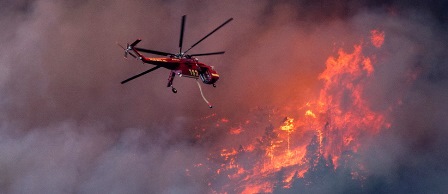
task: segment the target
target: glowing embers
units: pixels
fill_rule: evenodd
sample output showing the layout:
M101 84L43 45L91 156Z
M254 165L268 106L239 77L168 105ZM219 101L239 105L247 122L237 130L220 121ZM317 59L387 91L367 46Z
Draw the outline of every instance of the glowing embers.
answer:
M311 110L307 110L305 114L305 116L310 116L308 117L316 118L316 116Z
M384 31L374 30L372 30L371 33L371 41L374 46L378 48L379 48L383 45L385 37L385 35Z
M275 175L281 170L281 185L286 188L290 187L292 182L295 178L300 177L306 172L308 168L303 159L306 153L307 140L301 142L302 131L297 130L297 126L301 126L303 123L298 122L292 117L286 117L278 112L268 110L269 114L260 114L260 109L252 113L259 115L250 122L246 121L237 125L238 127L230 128L239 131L237 135L231 129L227 134L237 139L242 136L246 137L246 140L241 142L238 147L228 147L224 148L219 151L219 157L214 154L210 154L210 160L221 163L215 171L216 175L219 179L226 178L228 184L223 187L215 187L211 183L211 188L218 193L229 192L243 193L272 192L275 181L272 181L279 176ZM259 128L264 127L264 133L254 137L247 134ZM276 125L266 121L265 119L275 121ZM232 121L227 122L232 123Z
M285 124L280 127L282 129L280 130L288 131L286 132L291 133L294 129L294 119L289 117L285 117L284 123Z
M238 135L239 134L244 130L240 127L234 127L230 129L229 132L231 135Z

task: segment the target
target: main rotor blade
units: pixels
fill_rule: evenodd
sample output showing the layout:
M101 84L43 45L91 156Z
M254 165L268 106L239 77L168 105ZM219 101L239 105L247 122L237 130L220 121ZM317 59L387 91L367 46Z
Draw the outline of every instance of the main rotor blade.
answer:
M130 52L126 52L127 55L127 53L131 55L132 57L137 58L135 54L134 56L134 54Z
M137 40L133 42L130 46L133 47L137 45L138 43L142 41L141 39L137 39Z
M126 83L128 82L139 77L148 73L157 69L161 67L162 66L158 66L154 67L148 70L136 75L125 80L120 83L122 84Z
M200 40L194 44L186 51L183 53L186 53L191 49L201 42L215 32L231 21L234 19L232 18L230 18L218 27L208 34Z
M222 52L217 52L207 53L195 54L189 55L192 56L201 56L212 55L216 55L223 54L226 52L224 51L220 51Z
M185 25L186 15L184 15L182 16L181 29L179 43L179 51L180 49L179 53L182 53L182 49L183 39L184 29Z
M142 48L134 47L137 51L149 53L153 54L158 55L164 56L175 55L175 54L164 52L152 50Z

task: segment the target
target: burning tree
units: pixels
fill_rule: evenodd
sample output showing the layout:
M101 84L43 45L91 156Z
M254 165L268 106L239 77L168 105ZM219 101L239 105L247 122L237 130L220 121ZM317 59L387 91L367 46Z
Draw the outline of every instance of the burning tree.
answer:
M366 179L365 170L358 156L358 151L363 137L377 134L380 130L390 127L383 112L373 111L364 95L364 88L374 77L376 55L366 55L363 51L363 47L381 48L386 34L378 30L371 30L370 43L361 43L353 47L353 52L349 53L340 48L336 57L329 57L326 62L326 68L318 77L323 83L323 87L320 91L319 97L303 105L275 108L260 108L254 109L255 118L239 124L235 127L230 127L228 134L235 137L241 137L250 132L264 127L264 133L244 140L236 147L222 147L219 151L210 153L209 161L220 164L215 169L211 169L215 174L209 184L212 191L218 193L234 192L241 193L248 193L271 192L278 193L294 191L299 191L305 193L319 193L329 188L338 188L338 184L352 185L339 192L360 192L365 190L363 183ZM229 119L218 119L222 123L229 123Z

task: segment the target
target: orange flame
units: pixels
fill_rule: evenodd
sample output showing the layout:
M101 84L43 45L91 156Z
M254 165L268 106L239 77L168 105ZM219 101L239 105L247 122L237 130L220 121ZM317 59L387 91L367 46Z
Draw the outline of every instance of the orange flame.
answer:
M229 188L231 192L245 193L272 192L275 184L269 177L280 173L282 181L281 185L286 188L290 187L293 180L304 176L312 167L317 165L317 160L312 160L312 147L310 142L315 140L317 155L333 162L333 168L337 168L339 161L343 159L342 152L349 150L353 153L357 153L361 143L359 139L364 135L374 135L382 129L391 126L386 121L385 116L381 113L371 110L368 102L364 96L364 87L372 79L375 72L375 60L371 59L375 56L367 56L362 52L365 44L355 45L352 53L339 49L336 57L330 56L326 62L326 69L317 77L324 83L317 99L311 100L305 105L294 107L286 107L278 111L269 111L267 120L269 124L264 133L243 142L239 149L231 148L225 148L220 151L219 158L223 161L221 166L216 170L216 174L227 177L233 186L215 188L219 194ZM235 137L247 134L251 131L250 128L256 126L257 121L246 120L237 127L229 129L229 134ZM385 34L377 30L371 30L371 42L374 47L380 48L384 42ZM358 172L352 172L353 178L363 178ZM229 119L220 119L219 123L230 123ZM280 121L284 118L282 122L276 124L275 120Z
M376 30L372 30L371 33L371 41L373 45L377 48L379 48L383 45L385 37L385 33L382 31Z
M231 135L236 135L240 134L243 130L242 128L231 128L229 132Z

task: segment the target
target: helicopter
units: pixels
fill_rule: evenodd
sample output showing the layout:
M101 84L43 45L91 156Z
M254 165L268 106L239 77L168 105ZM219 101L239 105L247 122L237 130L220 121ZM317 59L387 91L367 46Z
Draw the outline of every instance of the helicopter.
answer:
M144 63L155 65L156 66L122 81L121 84L124 84L139 77L149 73L160 68L165 68L170 70L167 87L171 87L173 93L177 93L177 89L173 85L174 78L177 76L191 78L198 80L199 78L203 83L216 87L215 83L219 80L219 75L212 65L210 66L200 62L196 57L199 56L204 56L224 54L224 51L195 54L188 54L186 53L221 28L233 20L233 17L227 20L194 44L188 49L182 52L184 29L185 29L186 15L182 15L179 43L179 53L172 53L159 51L136 47L143 39L138 39L124 47L117 43L125 52L124 55L125 59L129 55L136 59L141 61ZM197 82L203 99L209 105L209 109L213 106L208 102L204 96L199 82ZM158 58L148 57L145 56L141 53L147 53L166 57L163 58L157 57Z

